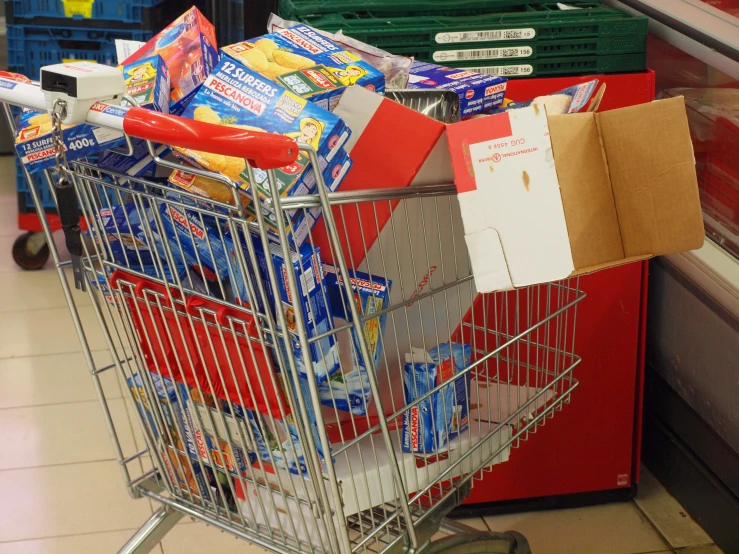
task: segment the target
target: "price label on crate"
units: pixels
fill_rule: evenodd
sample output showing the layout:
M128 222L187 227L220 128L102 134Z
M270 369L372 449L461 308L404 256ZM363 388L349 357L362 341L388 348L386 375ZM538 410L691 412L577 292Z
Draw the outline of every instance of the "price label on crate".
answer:
M517 65L495 66L488 66L465 68L466 70L483 74L503 77L522 76L527 76L533 74L533 66L529 64L521 64Z
M523 40L535 38L536 32L534 28L519 28L517 29L485 30L462 32L444 32L435 34L435 41L439 44L490 41L515 40Z
M438 51L433 53L433 60L439 62L476 60L499 59L507 59L524 58L532 56L533 52L533 48L529 46L522 46L520 47L481 49L449 50Z

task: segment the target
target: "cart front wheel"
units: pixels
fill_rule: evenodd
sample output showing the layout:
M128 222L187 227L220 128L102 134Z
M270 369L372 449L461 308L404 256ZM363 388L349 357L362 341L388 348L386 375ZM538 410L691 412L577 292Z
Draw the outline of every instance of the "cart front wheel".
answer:
M505 533L462 533L443 538L430 544L428 548L424 550L424 554L532 554L527 540L519 533L511 531Z
M50 255L50 250L43 233L28 232L18 237L15 241L12 248L12 256L16 264L25 270L38 270L43 268L48 260Z

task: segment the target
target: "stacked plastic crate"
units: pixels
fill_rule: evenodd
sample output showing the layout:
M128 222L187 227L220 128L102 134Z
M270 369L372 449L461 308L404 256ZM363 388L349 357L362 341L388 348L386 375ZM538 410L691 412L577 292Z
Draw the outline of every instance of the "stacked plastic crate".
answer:
M181 3L177 0L5 0L9 71L23 74L32 79L39 79L41 66L77 60L87 60L109 65L117 64L115 39L145 41L169 23L172 14L181 12ZM19 225L23 230L34 231L39 230L33 221L35 212L28 184L16 157L19 213L27 217L19 217ZM53 211L54 204L51 192L45 185L40 187L43 203L47 210ZM44 179L36 179L40 184Z
M414 57L419 60L505 77L538 77L601 73L633 72L646 69L647 19L603 6L599 1L571 0L565 3L534 3L523 0L409 0L401 3L393 0L280 0L279 11L282 18L301 21L325 31L343 33L391 52Z

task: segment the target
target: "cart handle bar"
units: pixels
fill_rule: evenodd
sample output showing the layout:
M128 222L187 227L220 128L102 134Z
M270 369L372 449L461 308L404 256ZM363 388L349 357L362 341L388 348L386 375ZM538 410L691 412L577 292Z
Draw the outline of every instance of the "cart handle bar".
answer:
M229 126L197 121L137 107L118 106L100 102L93 105L86 117L87 123L116 130L133 137L178 147L245 159L253 166L266 170L287 166L296 161L300 149L293 139L277 134L250 131ZM21 81L22 76L13 79L13 74L3 73L0 77L0 101L46 113L45 95L38 85Z

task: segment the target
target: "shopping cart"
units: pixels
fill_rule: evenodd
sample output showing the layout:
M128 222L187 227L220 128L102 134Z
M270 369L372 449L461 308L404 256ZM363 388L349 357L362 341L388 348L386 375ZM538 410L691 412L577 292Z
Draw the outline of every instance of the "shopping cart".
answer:
M245 158L249 183L262 183L245 197L228 178L161 159L148 143L157 165L215 180L229 195L217 201L158 181L105 172L84 160L67 163L60 153L57 167L43 174L57 200L69 206L69 189L74 191L89 229L81 248L80 273L114 363L96 368L65 270L53 243L34 179L28 180L131 496L155 500L161 506L120 552L147 553L182 516L189 516L276 552L451 552L528 553L527 541L518 533L481 533L445 517L468 496L470 488L565 407L578 383L572 374L580 359L574 354L577 304L584 298L576 279L485 295L476 292L464 241L455 189L451 184L328 193L319 170L315 195L281 198L273 169L289 164L298 154L298 145L282 137L193 122L131 107L119 121L91 109L87 122L125 131L129 143L135 138ZM136 452L123 452L100 380L105 371L119 372L147 442ZM43 110L43 94L30 84L0 89L8 124L15 130L9 103ZM299 254L293 250L292 226L298 216L318 218ZM318 168L316 151L300 146L300 153Z

